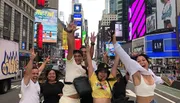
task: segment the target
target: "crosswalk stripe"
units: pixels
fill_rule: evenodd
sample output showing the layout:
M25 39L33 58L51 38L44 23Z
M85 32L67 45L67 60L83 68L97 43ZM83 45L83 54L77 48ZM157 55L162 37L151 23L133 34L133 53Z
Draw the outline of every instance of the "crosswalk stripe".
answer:
M20 85L11 85L11 89L17 89L21 87Z

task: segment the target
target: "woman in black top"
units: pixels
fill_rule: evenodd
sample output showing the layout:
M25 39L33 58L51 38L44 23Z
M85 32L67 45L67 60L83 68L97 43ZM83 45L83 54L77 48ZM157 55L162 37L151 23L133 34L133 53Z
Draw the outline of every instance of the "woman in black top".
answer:
M42 103L59 103L59 100L62 95L62 89L64 85L63 83L58 81L58 77L56 76L58 76L56 71L52 69L51 70L47 70L46 73L47 81L43 84L42 84L41 88L41 92L44 97L44 102Z

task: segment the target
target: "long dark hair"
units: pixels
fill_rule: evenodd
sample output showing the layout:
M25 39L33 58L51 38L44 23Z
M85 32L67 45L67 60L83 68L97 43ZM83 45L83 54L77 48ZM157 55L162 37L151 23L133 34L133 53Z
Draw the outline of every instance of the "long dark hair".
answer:
M58 81L59 77L59 75L57 71L53 69L48 69L47 71L46 69L45 78L46 76L46 80L48 83L48 78L47 77L50 71L54 71L56 75L55 81Z

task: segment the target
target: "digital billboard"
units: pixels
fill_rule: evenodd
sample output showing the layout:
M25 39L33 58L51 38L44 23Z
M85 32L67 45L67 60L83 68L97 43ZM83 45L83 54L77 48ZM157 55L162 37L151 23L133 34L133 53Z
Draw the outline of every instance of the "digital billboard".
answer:
M161 29L168 28L176 27L176 0L155 0L157 1L156 6L157 4L157 29Z
M108 54L108 56L113 57L111 56L115 56L115 52L114 45L112 43L106 42L106 51ZM120 44L121 44L121 42L117 42Z
M156 15L154 14L151 15L146 18L146 33L149 33L156 30Z
M81 38L81 26L77 26L78 31L77 29L74 34L75 38Z
M144 36L146 32L146 13L145 15L146 7L145 0L134 0L134 2L133 3L129 5L128 15L129 25L129 38L127 39L131 40Z
M35 18L34 35L34 40L36 43L37 33L37 23L41 23L43 26L43 42L50 43L56 43L57 41L57 10L53 9L40 9L42 10L36 9L35 16L34 14Z
M178 46L180 51L180 16L178 16L178 36L177 34L178 38L177 37L178 40Z
M79 50L81 47L81 39L75 39L75 50Z
M85 45L86 33L86 31L83 31L82 34L82 45Z
M166 33L162 33L158 34L148 35L145 37L145 51L148 56L153 58L157 58L161 57L161 58L165 57L169 58L178 57L180 56L178 49L176 38L176 33L172 32L168 32Z

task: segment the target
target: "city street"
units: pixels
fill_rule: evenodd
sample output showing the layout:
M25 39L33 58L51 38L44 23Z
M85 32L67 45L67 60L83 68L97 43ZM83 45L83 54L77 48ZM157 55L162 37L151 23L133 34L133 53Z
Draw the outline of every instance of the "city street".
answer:
M178 95L177 93L180 92L180 91L176 90L172 92L172 94L168 93L166 93L166 92L159 89L162 86L158 87L160 86L156 86L159 88L157 90L156 88L155 99L158 103L180 103L180 97ZM0 97L0 103L18 103L19 101L19 96L18 96L20 92L20 81L12 83L12 88L9 92L5 94L1 94ZM129 82L127 86L127 88L126 93L129 98L130 96L130 100L134 100L135 102L135 98L136 96L133 90L133 86L131 82ZM174 93L175 94L177 94L177 95L171 95ZM169 90L171 91L173 90L170 90L170 87ZM165 88L167 88L166 86Z
M19 96L18 96L20 92L20 81L12 83L11 89L12 87L12 89L5 94L0 94L0 103L19 103Z

